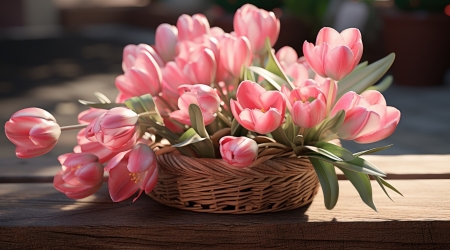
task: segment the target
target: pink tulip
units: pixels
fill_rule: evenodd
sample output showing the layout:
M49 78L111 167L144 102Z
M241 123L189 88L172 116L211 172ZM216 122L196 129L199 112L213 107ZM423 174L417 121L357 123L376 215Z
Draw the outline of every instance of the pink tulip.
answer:
M257 143L253 140L247 137L224 136L219 140L220 148L221 158L231 165L235 167L242 168L248 167L257 158L258 154L258 147Z
M82 111L78 116L78 121L80 124L84 124L92 122L94 120L103 114L107 111L106 109L90 108L90 109Z
M86 133L86 129L83 129L79 131L77 135L77 139L78 145L74 147L74 152L77 153L90 153L98 157L100 163L105 163L109 161L112 157L116 155L117 154L113 151L105 147L101 144L98 142L88 140L85 136Z
M128 68L124 75L121 75L116 78L116 86L122 95L120 99L125 99L136 96L140 96L146 94L150 94L153 96L157 96L161 90L161 83L162 77L160 68L152 56L147 52L143 50L139 51L132 67Z
M279 49L275 55L278 60L280 64L283 68L288 66L297 62L298 58L297 52L291 47L289 46L285 46L280 49Z
M173 61L176 55L176 47L178 40L178 31L176 27L172 25L164 23L165 24L160 24L156 30L155 39L155 48L158 53L161 57L164 62Z
M187 84L189 81L175 62L168 62L162 70L162 93L161 97L167 104L171 110L175 110L177 106L177 101L179 97L178 87L182 85Z
M217 112L220 106L220 99L215 89L203 84L197 84L195 85L183 85L179 87L180 95L181 95L178 101L178 106L180 110L176 110L170 114L170 118L171 118L183 124L191 125L189 113L189 104L197 104L201 109L205 125L207 125L214 121Z
M205 84L209 85L214 81L216 72L216 60L214 55L211 50L206 48L194 53L192 53L191 58L192 58L183 68L183 72L184 74L191 84Z
M158 178L158 168L155 154L150 147L144 144L138 144L134 145L133 149L123 152L118 153L113 159L112 158L104 169L109 172L108 187L111 198L114 202L119 202L127 199L133 195L136 191L140 190L138 196L134 198L133 202L145 191L147 194L151 192L156 185Z
M136 143L136 131L138 127L138 115L131 110L121 107L116 107L106 112L90 123L86 129L86 138L94 142L98 142L107 148L115 152L129 149Z
M280 91L267 91L258 84L250 81L242 81L239 86L236 93L237 101L233 100L230 101L230 107L234 117L244 128L262 134L266 134L271 132L278 128L282 123L284 118L286 103Z
M318 33L316 41L316 45L305 41L303 45L303 52L309 64L314 70L315 72L323 77L329 77L335 80L339 81L351 72L359 62L361 58L363 50L363 44L361 38L361 34L359 30L354 28L347 29L339 33L332 28L324 27Z
M346 140L353 140L359 143L372 143L386 138L394 132L400 120L400 111L393 107L387 106L384 98L380 92L371 90L359 95L354 92L349 92L343 95L337 102L331 113L333 117L338 111L342 110L346 111L345 120L338 132L339 137Z
M220 39L225 33L223 29L219 27L212 27L210 30L210 34L211 36L216 38L216 39L220 40Z
M11 116L10 120L5 123L5 133L7 137L12 143L16 145L16 156L20 158L29 158L42 155L50 151L56 144L61 133L60 126L56 123L56 119L51 114L44 110L39 108L26 108L16 112Z
M163 61L156 51L150 46L146 44L140 44L138 45L130 44L126 46L125 45L123 52L122 70L125 72L129 69L134 66L136 60L141 51L142 51L146 52L152 56L155 61L160 67L164 67L164 63Z
M310 85L302 87L299 87L290 92L283 84L282 91L288 99L288 108L291 114L294 124L303 128L311 128L317 125L325 119L326 115L326 99L323 93L316 86Z
M58 157L62 165L62 169L55 175L53 183L54 187L59 191L63 193L70 198L77 199L88 197L98 191L102 184L103 180L103 174L104 172L102 164L98 162L98 158L92 154L84 153L70 153Z
M265 41L268 36L269 40L272 47L277 41L280 29L280 23L273 12L268 12L262 9L260 9L250 4L246 4L239 8L236 12L234 16L233 25L236 36L245 36L249 39L251 46L252 50L255 54L259 54L263 52L265 47Z
M205 34L209 34L210 30L210 26L208 21L203 14L196 14L191 17L191 16L184 14L179 17L177 22L178 34L178 41L187 40L193 40L197 37L201 36Z
M224 35L220 43L220 62L227 71L232 75L236 77L240 77L241 72L242 68L250 66L252 62L252 53L249 42L247 38L243 36L239 37L235 37L230 35Z

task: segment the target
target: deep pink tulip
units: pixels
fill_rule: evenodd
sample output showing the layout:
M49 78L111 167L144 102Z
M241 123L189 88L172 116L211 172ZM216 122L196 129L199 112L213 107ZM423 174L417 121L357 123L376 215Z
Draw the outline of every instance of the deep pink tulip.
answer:
M240 77L241 71L244 67L250 66L252 62L252 53L248 39L244 36L236 37L229 35L224 35L220 43L220 62L227 71L232 75L236 77Z
M50 151L56 144L61 133L60 126L56 123L56 119L48 112L39 108L26 108L16 112L11 116L10 120L5 123L5 133L7 137L12 143L16 145L16 156L20 158L29 158L42 155Z
M394 132L400 120L400 111L393 107L385 105L387 104L382 94L377 91L371 90L359 95L354 92L349 92L343 95L337 102L331 113L333 117L339 110L345 110L346 114L344 122L338 132L340 139L353 140L359 143L372 143L386 138Z
M210 26L208 21L206 17L202 14L196 14L191 17L191 16L184 14L179 17L177 21L178 37L178 41L187 40L193 40L197 37L201 36L205 34L209 34L210 30Z
M129 69L134 66L137 57L141 51L144 51L151 55L155 61L160 67L164 67L164 63L163 61L157 52L150 46L146 44L140 44L138 45L130 44L126 46L125 45L123 52L122 70L125 72Z
M147 52L143 50L139 51L132 67L128 68L124 74L117 77L115 82L116 86L122 95L121 99L125 99L136 96L140 96L146 94L150 94L153 96L157 96L161 90L161 83L162 77L160 68L152 56Z
M178 40L178 29L174 26L169 24L163 23L158 26L156 30L155 39L155 48L158 53L161 57L164 62L173 61L176 55L176 47Z
M358 64L361 58L363 50L363 44L361 38L361 34L359 30L354 28L350 28L345 30L340 33L333 29L328 27L324 27L318 33L315 45L306 41L303 43L303 52L309 64L315 72L323 77L329 77L338 81L348 75Z
M268 36L269 40L272 47L277 41L280 29L280 23L273 12L268 12L262 9L260 9L250 4L246 4L239 8L236 12L234 16L233 25L236 36L245 36L249 39L251 46L252 50L255 54L259 54L263 52L265 47L265 41Z
M58 158L62 165L62 169L55 175L53 183L54 187L59 191L63 193L70 198L77 199L88 197L98 191L102 184L103 180L103 174L104 172L102 164L98 162L98 158L94 155L86 153L71 153L69 154L62 155Z
M122 151L130 149L136 143L136 131L138 127L138 115L133 111L123 107L116 107L109 110L90 123L86 129L86 138L92 141L97 141L105 147L113 151Z
M147 194L151 192L156 185L158 178L158 168L155 154L150 147L144 144L138 144L134 145L133 149L123 152L118 153L113 159L112 158L104 169L109 172L108 187L111 198L114 202L119 202L127 199L133 195L136 191L140 190L138 196L134 198L133 202L145 191Z
M250 81L242 81L237 90L236 96L237 100L230 100L230 107L234 117L244 128L262 134L266 134L271 132L278 128L282 123L284 118L286 103L280 91L267 91L258 84Z
M169 117L183 124L191 125L189 114L189 104L197 104L201 109L205 125L207 125L214 121L217 112L220 106L220 98L218 95L216 90L206 85L200 84L194 85L183 85L179 87L180 95L181 95L178 100L178 104L179 110L173 111Z
M319 88L313 85L309 85L297 88L290 92L283 84L282 91L288 98L288 108L290 111L294 124L303 128L311 128L317 125L325 119L326 115L326 99L324 95Z
M78 145L74 147L74 152L77 153L90 153L98 157L100 163L105 163L109 161L112 157L116 155L116 152L113 151L105 147L101 144L99 142L93 141L88 140L85 136L86 132L86 129L83 129L78 132L77 137L77 141Z
M242 168L248 167L257 158L258 154L258 147L257 143L253 140L247 137L224 136L219 140L220 148L221 158L231 165L235 167Z

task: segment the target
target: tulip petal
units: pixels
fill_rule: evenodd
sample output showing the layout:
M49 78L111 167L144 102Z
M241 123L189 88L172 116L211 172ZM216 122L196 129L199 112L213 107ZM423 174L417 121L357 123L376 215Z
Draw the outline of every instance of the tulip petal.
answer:
M354 57L353 53L349 47L345 46L337 46L328 53L324 64L324 68L327 75L331 78L337 81L341 80L344 77L350 73L353 69L353 65Z
M77 169L74 173L80 183L85 184L83 185L94 186L103 181L103 174L104 172L102 164L98 162L93 162L84 165Z
M108 182L108 187L111 199L115 202L120 202L127 199L133 195L139 188L139 182L137 182L131 177L138 177L136 176L131 176L126 166L122 164L117 167L110 170L110 176Z
M381 105L386 106L386 101L384 97L379 91L373 90L367 90L369 91L364 91L361 95L364 99L368 101L370 105Z
M316 45L319 46L323 44L324 43L326 43L330 45L331 49L339 45L344 44L344 39L339 32L332 28L327 27L323 27L319 32L316 39Z
M256 109L260 109L264 106L263 105L260 100L259 96L263 93L267 91L266 90L258 84L250 81L244 81L239 84L236 95L237 101L241 106L243 108Z
M155 161L155 157L156 157L152 149L146 145L142 144L138 144L133 147L133 148L130 153L127 167L128 171L132 172L133 173L137 173L146 171Z
M255 132L262 134L266 134L272 132L280 126L283 119L279 110L272 108L269 109L269 110L262 115L257 118L256 121L255 128Z

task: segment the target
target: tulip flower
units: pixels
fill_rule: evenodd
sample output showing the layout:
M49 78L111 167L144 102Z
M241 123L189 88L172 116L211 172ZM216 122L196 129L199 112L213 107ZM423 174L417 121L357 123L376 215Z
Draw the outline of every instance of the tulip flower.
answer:
M16 156L20 158L29 158L42 155L50 151L56 144L61 133L61 127L56 123L56 119L48 112L39 108L26 108L16 112L11 116L10 120L5 123L5 134L10 141L16 145Z
M258 154L258 147L257 143L253 140L247 137L224 136L219 140L220 148L221 158L231 165L235 167L241 168L248 167L257 158Z
M164 62L163 61L157 52L150 46L146 44L140 44L138 45L130 44L126 46L125 45L123 52L122 70L125 72L134 66L136 60L141 51L146 52L152 56L152 57L158 65L158 66L162 67L164 66Z
M78 116L78 122L81 124L87 124L91 122L103 114L107 111L106 109L90 108L90 109L82 111Z
M153 96L157 96L161 90L161 72L160 68L152 56L147 52L143 50L139 51L132 67L128 68L124 75L117 76L115 83L117 87L121 94L119 99L123 100L131 97L144 95L149 93Z
M303 45L303 52L311 68L318 74L323 77L329 77L337 81L338 81L345 77L354 69L361 59L363 48L363 44L361 38L361 34L359 30L354 28L350 28L339 33L334 29L327 27L320 30L317 36L316 44L308 43L306 40Z
M161 57L164 62L173 61L176 55L176 47L178 40L178 31L176 27L172 25L164 23L159 25L156 30L155 37L155 48L157 52Z
M277 41L280 29L280 23L273 12L268 12L262 9L260 9L250 4L246 4L239 8L236 12L234 16L233 23L234 30L237 36L244 36L248 38L252 49L253 53L257 54L261 54L265 49L265 41L267 37L270 39L270 45L273 46Z
M303 128L311 128L317 125L325 119L326 115L326 99L323 93L316 86L310 85L302 87L299 87L290 92L283 84L282 91L288 99L288 108L291 114L294 124Z
M127 199L133 195L136 191L140 190L139 195L132 201L134 201L145 191L146 194L150 193L156 185L158 178L158 168L155 154L150 147L144 144L138 143L130 150L118 153L115 157L111 159L105 168L109 173L108 187L111 198L114 202L119 202Z
M295 63L296 61L297 63L298 57L297 53L292 47L288 46L285 46L280 49L279 49L275 55L280 64L283 68Z
M88 140L85 136L86 132L86 129L82 129L78 132L77 137L77 141L78 145L74 147L74 152L77 153L89 153L94 155L98 157L100 163L105 163L109 161L109 160L117 154L113 151L105 147L101 144L99 142L93 141Z
M115 152L129 149L136 143L136 131L138 127L138 115L133 111L123 107L116 107L109 110L91 122L86 129L86 138L94 142L98 142L107 148Z
M271 132L278 128L282 123L284 118L286 103L280 91L267 91L258 84L250 81L242 81L237 90L236 96L237 100L230 100L230 107L234 117L244 128L262 134L266 134Z
M230 35L224 35L220 43L220 62L227 71L232 75L236 77L240 77L240 74L243 67L247 67L251 65L252 61L252 53L249 42L247 38L243 36L239 37L234 37Z
M214 121L217 112L220 106L220 98L217 93L216 90L206 85L200 84L195 85L183 85L179 87L180 95L181 95L178 101L178 106L180 110L176 110L170 114L170 118L171 118L183 124L191 125L189 113L189 104L197 104L201 109L205 125L207 125Z
M338 111L342 110L346 111L344 122L340 129L338 130L338 134L341 139L350 140L360 143L372 143L386 138L394 132L400 120L400 111L393 107L386 105L386 102L383 96L380 92L373 90L369 90L360 95L359 95L354 92L349 92L343 95L337 102L331 113L333 117Z
M177 21L178 37L178 41L187 40L193 40L197 37L201 36L205 34L209 34L210 30L210 26L208 21L203 14L196 14L191 17L191 16L184 14L179 17Z
M86 153L70 153L58 157L58 159L62 165L62 169L55 175L53 183L54 187L59 191L65 194L68 198L79 199L87 197L98 191L102 184L103 180L103 174L104 172L102 164L98 162L98 158L94 155Z
M184 74L191 84L205 84L209 85L214 81L216 72L216 60L212 50L206 48L202 49L196 53L193 52L191 55L192 60L186 63L186 64L183 68L183 72Z

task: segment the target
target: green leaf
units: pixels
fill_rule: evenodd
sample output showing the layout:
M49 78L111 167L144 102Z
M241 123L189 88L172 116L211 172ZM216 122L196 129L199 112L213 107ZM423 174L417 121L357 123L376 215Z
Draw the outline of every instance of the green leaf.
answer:
M306 145L305 148L307 148L312 151L326 157L332 161L332 162L343 161L343 159L324 149L318 147L312 146L310 146ZM306 153L307 156L311 155L307 153Z
M282 85L287 85L288 83L283 79L277 75L263 68L255 66L249 66L247 69L257 74L262 77L276 89L280 91Z
M378 211L377 210L373 202L372 191L372 189L369 177L367 174L353 172L348 170L344 168L339 168L344 174L345 176L352 184L355 187L364 203L376 211Z
M271 133L272 136L276 141L289 147L295 147L295 145L289 140L284 131L281 127L278 127L277 129L272 132Z
M179 139L180 143L178 143L171 146L174 147L183 147L188 145L191 144L205 140L207 138L203 138L198 135L193 128L189 128Z
M287 115L285 121L283 129L287 137L290 141L294 141L294 140L298 133L298 129L299 127L294 125L291 115Z
M318 177L323 191L325 207L330 210L334 208L337 202L339 194L339 189L338 182L335 170L333 164L316 159L310 159L312 164Z
M143 119L146 120L149 118L160 124L164 124L163 121L162 117L160 115L152 96L150 94L146 94L139 97L133 97L126 100L125 103L127 107L139 114L142 113L149 112L148 116L142 116Z
M237 136L235 137L244 136L248 133L248 130L247 130L241 125L239 123L236 119L233 119L231 127L231 136Z
M387 71L393 63L396 55L392 53L387 56L363 68L354 71L338 82L338 91L336 99L338 99L347 92L353 91L359 94L377 82Z
M376 85L369 87L368 90L376 90L380 92L384 92L385 91L390 87L393 82L393 77L391 75L387 75L382 81Z
M278 61L270 44L270 39L266 37L265 44L265 48L268 54L267 57L267 62L265 66L265 69L281 78L285 83L287 87L292 91L295 87L285 73L281 67L280 63Z
M364 62L358 64L353 71L353 72L364 68L368 65L368 61L364 61Z
M189 110L188 108L192 128L203 138L209 138L209 136L206 130L203 118L202 112L199 106L198 105L193 103L189 105Z
M253 82L256 82L256 80L253 72L247 68L244 68L243 73L243 79L241 80L249 80Z
M103 94L99 92L94 92L94 94L99 100L102 104L104 104L111 103L111 102L108 97L107 97Z
M318 125L312 128L307 130L305 137L305 143L310 143L314 142L323 141L327 139L328 138L324 138L328 131L328 133L336 134L338 130L342 124L345 118L345 112L346 111L342 110L338 112L337 112L335 116L328 118L323 121Z
M380 177L374 176L374 177L383 189L387 196L390 198L383 186L385 186L402 196L403 196L403 194L397 190L397 189L387 182L382 178Z
M355 159L355 157L351 152L344 148L334 144L322 141L320 141L314 145L317 147L326 150L336 156L340 158L344 161L350 161L354 159Z
M366 150L352 154L356 157L358 157L362 155L370 154L384 150L389 148L394 144L391 144L386 146L373 148L372 149Z
M384 177L386 174L380 170L375 167L374 165L369 162L365 161L362 163L358 161L356 162L359 164L355 164L354 161L362 158L356 158L352 161L348 162L342 161L336 161L322 154L316 153L305 153L304 155L311 159L312 158L320 159L320 160L328 162L338 167L344 168L355 172L363 173L371 175Z
M111 109L117 107L123 107L127 106L123 103L97 103L84 100L77 100L82 104L93 108L106 109Z

